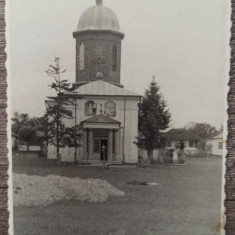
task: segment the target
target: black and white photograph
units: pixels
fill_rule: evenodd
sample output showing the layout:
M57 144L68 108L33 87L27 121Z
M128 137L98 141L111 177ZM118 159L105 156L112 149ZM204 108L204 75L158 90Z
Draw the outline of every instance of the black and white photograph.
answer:
M228 1L214 0L127 0L64 0L11 0L7 4L8 103L10 147L10 188L12 199L9 204L11 220L9 233L17 235L157 235L224 235L225 212L224 205L224 183L227 127L227 113L226 95L228 91L229 70L230 8Z

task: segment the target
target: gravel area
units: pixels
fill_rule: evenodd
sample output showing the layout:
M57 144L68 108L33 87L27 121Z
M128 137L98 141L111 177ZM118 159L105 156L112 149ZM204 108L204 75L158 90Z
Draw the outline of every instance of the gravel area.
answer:
M53 203L57 201L66 200L74 200L96 202L102 202L107 200L109 196L123 196L126 194L124 192L119 190L104 180L98 179L92 179L70 178L54 175L49 175L45 177L39 176L29 176L25 174L13 174L14 182L14 206L29 206L48 205Z

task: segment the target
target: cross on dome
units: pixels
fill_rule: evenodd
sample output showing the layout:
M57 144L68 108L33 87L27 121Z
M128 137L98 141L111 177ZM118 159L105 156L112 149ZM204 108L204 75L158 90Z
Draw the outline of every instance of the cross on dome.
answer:
M96 5L98 6L102 6L103 4L103 0L96 0Z

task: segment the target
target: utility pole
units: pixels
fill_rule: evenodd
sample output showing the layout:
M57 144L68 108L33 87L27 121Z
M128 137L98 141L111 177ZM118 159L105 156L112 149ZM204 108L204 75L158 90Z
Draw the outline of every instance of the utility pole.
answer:
M59 89L57 95L57 104L56 121L56 137L57 145L56 143L57 151L57 157L58 163L60 166L60 148L59 143L60 145L59 130L59 119L60 101L61 88L60 83L60 66L59 61L60 63L60 58L58 57L55 58L56 65L55 69L56 73L56 75L59 85Z
M74 105L75 103L75 128L74 130L76 133L77 129L76 130L77 123L77 101L76 103L77 99L75 94ZM74 135L75 137L74 136L75 151L75 163L77 163L77 142L76 135Z

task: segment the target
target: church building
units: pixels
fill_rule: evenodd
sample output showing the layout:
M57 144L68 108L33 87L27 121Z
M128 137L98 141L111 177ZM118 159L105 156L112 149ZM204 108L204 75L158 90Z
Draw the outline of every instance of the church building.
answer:
M76 104L72 109L76 120L65 120L67 126L78 126L78 131L82 136L79 142L81 146L76 148L72 147L60 148L61 161L73 162L75 159L80 163L96 163L101 161L105 158L109 163L137 163L138 159L137 147L134 143L138 134L138 103L141 96L131 91L125 89L120 80L121 62L121 45L125 35L120 30L118 18L112 10L103 6L102 0L96 0L96 5L91 7L84 11L80 18L77 29L72 35L76 41L76 80L73 85L76 98ZM56 149L51 144L48 148L48 159L56 159Z

